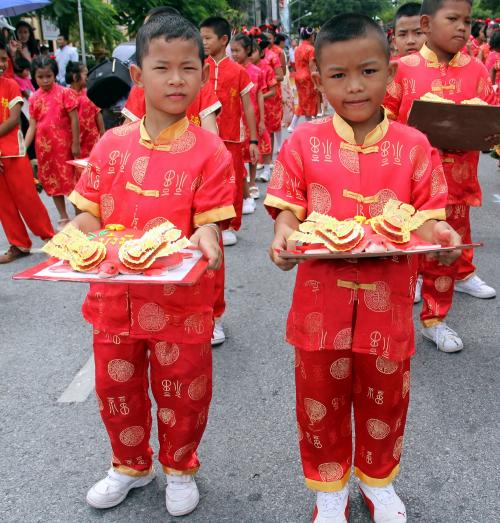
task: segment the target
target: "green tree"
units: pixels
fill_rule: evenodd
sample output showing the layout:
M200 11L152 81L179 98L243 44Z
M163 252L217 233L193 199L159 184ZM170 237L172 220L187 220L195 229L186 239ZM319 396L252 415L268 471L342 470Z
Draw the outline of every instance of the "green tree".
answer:
M81 0L85 38L88 47L90 43L97 45L104 45L110 49L114 46L115 43L123 39L123 35L117 28L118 21L115 10L112 5L105 3L101 0ZM49 6L41 10L41 14L45 15L55 20L61 32L70 34L75 42L79 42L79 28L77 4L77 0L53 0Z
M144 0L140 1L134 0L112 0L112 3L118 15L119 22L128 27L129 33L133 36L142 24L145 16L150 9L160 6L170 6L175 8L184 16L196 24L200 22L205 18L209 16L218 14L223 15L236 14L229 6L226 0Z
M331 17L346 12L356 12L365 14L369 16L379 16L391 8L392 4L391 0L338 0L334 2L330 0L296 0L291 6L291 10L292 32L297 33L299 27L306 26L319 27ZM312 15L303 16L310 11Z

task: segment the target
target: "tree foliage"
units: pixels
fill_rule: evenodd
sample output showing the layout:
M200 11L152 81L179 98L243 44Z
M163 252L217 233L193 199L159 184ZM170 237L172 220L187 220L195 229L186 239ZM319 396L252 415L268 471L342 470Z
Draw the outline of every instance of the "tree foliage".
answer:
M221 14L219 15L238 14L230 9L226 0L120 0L112 0L112 3L118 15L119 22L127 27L131 35L134 35L142 24L145 16L152 8L160 6L170 6L175 8L184 16L197 25L205 18L212 15Z
M318 27L332 17L342 13L351 12L363 13L369 16L379 16L393 4L390 0L338 0L334 2L330 0L298 0L291 5L291 20L292 32L297 33L299 27L307 26ZM310 16L304 16L307 12L311 12Z
M115 10L112 5L105 3L101 0L81 0L84 30L86 42L101 45L112 48L116 42L123 39L123 34L116 28L118 21ZM79 24L78 17L77 0L53 0L49 7L42 9L40 13L54 19L61 32L70 34L73 40L79 42Z

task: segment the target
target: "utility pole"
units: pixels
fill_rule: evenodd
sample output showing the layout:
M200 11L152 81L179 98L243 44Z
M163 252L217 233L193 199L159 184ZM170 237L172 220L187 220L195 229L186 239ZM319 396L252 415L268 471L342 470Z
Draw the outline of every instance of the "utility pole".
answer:
M80 41L82 57L82 62L85 67L86 65L86 59L85 40L83 24L83 15L82 11L81 0L78 0L78 15L79 21Z

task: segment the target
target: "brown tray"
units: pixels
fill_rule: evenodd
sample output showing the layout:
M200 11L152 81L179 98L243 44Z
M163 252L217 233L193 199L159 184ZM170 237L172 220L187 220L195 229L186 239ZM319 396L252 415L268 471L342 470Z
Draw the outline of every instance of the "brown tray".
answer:
M483 243L471 243L469 244L463 244L453 247L436 247L417 249L405 250L401 250L379 253L365 253L367 252L353 254L348 252L341 252L335 253L331 252L326 249L317 249L308 253L304 253L297 251L292 251L280 250L279 255L282 259L295 260L303 260L330 259L334 260L343 259L383 258L391 258L396 256L437 253L440 252L448 252L459 249L460 250L483 247Z
M415 127L427 135L430 142L433 146L443 150L458 151L478 151L487 150L496 145L493 135L500 135L500 106L464 105L428 102L417 100L413 102L408 121L408 125Z

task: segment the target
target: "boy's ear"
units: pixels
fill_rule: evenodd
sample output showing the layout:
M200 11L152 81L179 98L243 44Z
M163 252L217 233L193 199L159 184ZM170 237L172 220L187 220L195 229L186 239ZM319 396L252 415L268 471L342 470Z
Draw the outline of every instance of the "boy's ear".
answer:
M389 84L394 80L398 67L398 63L396 62L390 62L388 66L388 73L387 84Z
M203 65L202 72L202 86L203 86L209 81L210 67L208 63L206 63Z
M224 46L226 47L228 44L230 39L226 36L228 35L224 35L221 37L221 41L222 41Z
M140 87L143 87L142 80L142 70L139 66L135 64L131 64L129 67L129 70L131 78L134 83L135 84Z
M420 19L420 23L422 31L427 35L430 31L431 16L429 15L421 15Z

